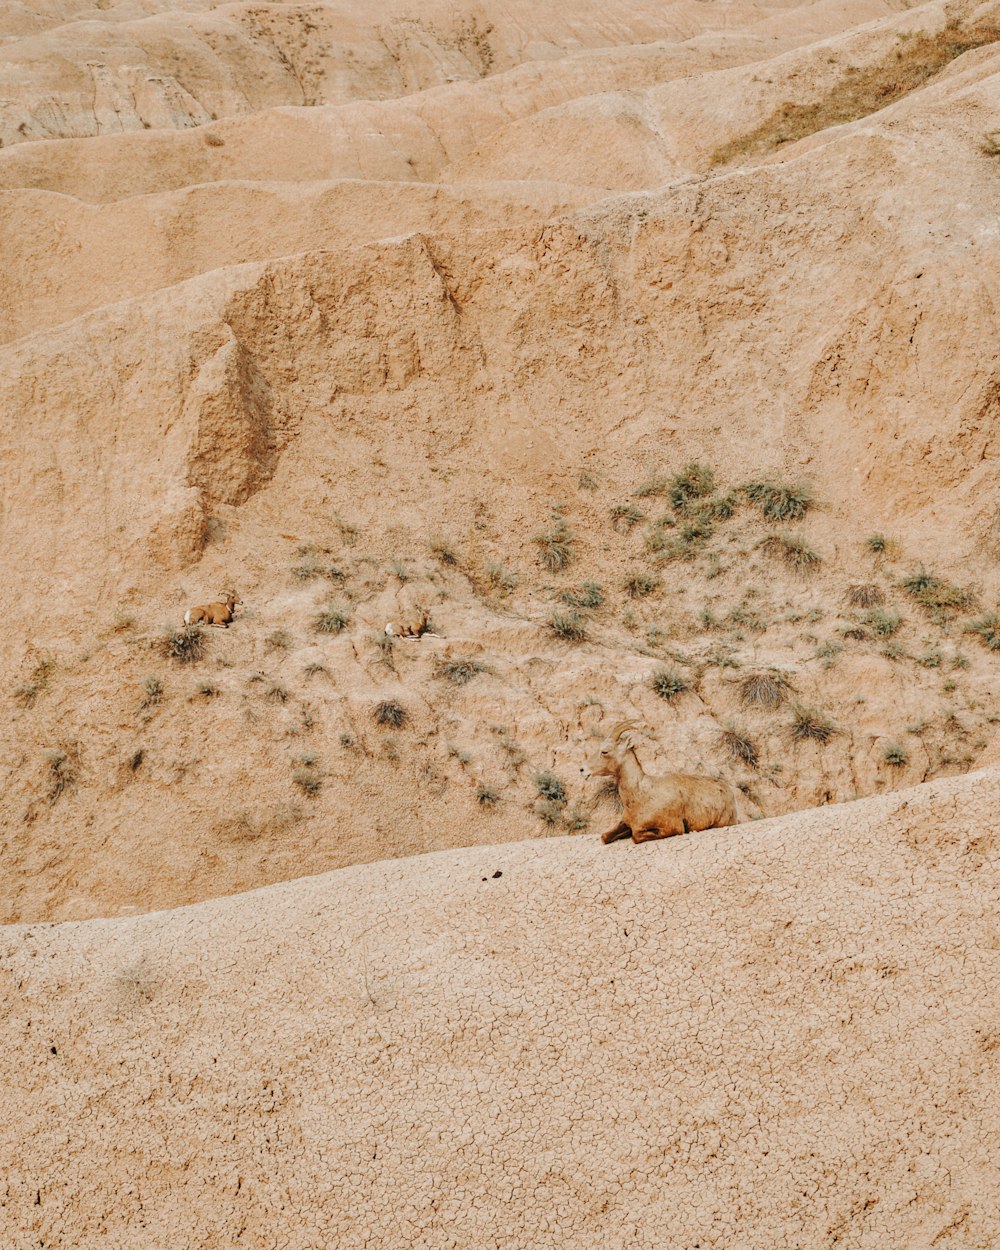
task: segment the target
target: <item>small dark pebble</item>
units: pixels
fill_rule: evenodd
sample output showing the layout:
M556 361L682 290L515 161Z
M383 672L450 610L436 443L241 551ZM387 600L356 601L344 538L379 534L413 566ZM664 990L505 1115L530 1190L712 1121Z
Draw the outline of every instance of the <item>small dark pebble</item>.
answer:
M501 870L497 870L493 875L493 879L496 879L502 877L502 872Z

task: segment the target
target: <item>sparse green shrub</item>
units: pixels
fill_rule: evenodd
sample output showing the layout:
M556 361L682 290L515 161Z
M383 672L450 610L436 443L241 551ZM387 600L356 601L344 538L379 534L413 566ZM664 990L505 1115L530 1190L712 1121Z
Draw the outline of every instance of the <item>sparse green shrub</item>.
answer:
M891 638L899 631L903 623L901 615L897 611L877 608L866 614L864 621L879 638Z
M316 615L313 621L313 627L314 631L325 634L337 634L343 631L350 623L350 615L345 609L332 605L328 605Z
M378 662L390 668L394 667L393 663L395 642L395 637L382 631L371 634L371 640L379 655Z
M204 656L206 648L206 638L200 625L186 625L176 629L168 629L162 638L161 649L166 656L181 664L192 664L201 660Z
M944 657L940 650L934 647L929 647L923 654L915 658L917 664L923 667L930 668L938 668L942 666Z
M908 755L904 747L897 743L886 743L883 748L883 758L887 764L893 767L904 767L908 761Z
M436 535L431 537L428 544L430 552L445 566L453 567L458 565L458 555L450 539L441 535Z
M668 490L671 506L678 511L683 510L695 500L703 498L713 493L715 486L713 470L709 467L692 462L670 480Z
M319 674L328 674L328 669L321 663L313 661L306 664L303 671L307 679Z
M154 675L146 675L141 684L145 695L139 708L144 709L158 705L161 701L163 694L163 685L159 678Z
M790 686L786 676L775 670L748 674L739 683L740 698L744 706L772 710L777 708L785 702Z
M316 556L308 553L302 563L292 568L292 576L299 581L309 581L321 575L323 570L321 565ZM304 549L300 548L300 553Z
M562 602L572 607L583 609L597 609L604 603L603 587L592 581L586 581L578 588L564 591L560 593L559 598Z
M373 717L378 725L398 729L403 727L408 719L406 710L400 703L394 700L386 700L376 704L373 710Z
M645 519L646 514L634 505L627 503L622 503L613 506L610 510L613 525L617 528L624 526L625 530L630 530L637 524Z
M974 595L938 577L921 566L906 576L902 583L903 589L923 608L934 618L946 618L971 607L975 601Z
M286 702L289 696L287 688L281 683L276 681L272 681L268 685L263 695L268 701L282 704Z
M581 832L585 830L589 827L589 819L579 806L577 805L565 814L563 821L563 826L571 833Z
M822 660L824 669L832 667L836 660L843 651L843 644L832 640L828 640L818 646L815 653L816 658Z
M885 601L884 593L880 587L872 583L862 583L848 586L846 594L847 600L851 606L863 608L881 607Z
M200 696L207 699L213 698L219 696L221 692L218 686L209 681L203 681L198 684L196 688L196 693Z
M588 472L583 471L578 474L577 484L580 489L591 491L597 489L598 483L594 476Z
M635 570L628 574L623 583L623 587L629 597L635 599L643 598L655 592L662 584L660 579L642 570Z
M565 641L574 642L581 642L586 640L586 627L583 619L577 611L572 611L564 613L555 612L546 627L557 637Z
M535 813L546 825L553 826L558 824L562 814L563 808L562 804L549 800L541 800L535 806Z
M741 665L740 661L734 653L731 647L718 646L714 648L705 655L705 665L722 669L738 669Z
M892 661L896 661L905 658L906 654L905 650L898 641L893 640L889 642L881 648L880 653L883 657Z
M636 498L650 498L665 494L670 486L667 478L658 474L654 474L638 485L633 493Z
M563 571L573 559L573 544L576 539L563 518L558 518L552 529L536 536L534 540L539 550L539 559L544 568L551 572Z
M136 620L134 615L123 611L120 611L115 614L113 625L114 632L118 633L130 631L135 628Z
M292 775L292 782L306 794L313 798L322 789L322 777L313 767L302 767L294 771Z
M340 745L346 749L353 749L356 745L356 739L353 734L347 731L342 731L339 736Z
M729 626L739 629L747 629L753 632L762 633L767 631L768 622L752 610L743 605L736 605L727 613L726 622Z
M794 741L816 741L820 743L826 743L839 731L827 715L818 709L795 703L792 709L792 717L789 727L789 734Z
M460 686L468 684L476 675L487 671L486 666L471 658L462 657L448 660L443 659L437 662L434 668L434 676L455 685Z
M61 795L74 785L77 779L77 773L74 763L66 752L60 750L49 752L47 756L46 779L47 796L50 803L54 803Z
M971 663L967 656L962 653L956 651L950 661L950 667L953 669L966 670L970 668Z
M756 743L743 731L738 729L731 725L727 725L719 734L719 745L734 762L741 763L752 769L756 769L759 764L759 750Z
M963 628L963 632L977 636L982 644L991 651L1000 651L1000 619L995 611L989 611L979 618L967 622Z
M792 485L765 480L747 483L741 488L748 501L755 507L767 521L776 523L802 519L814 502L811 488L805 482Z
M785 533L765 539L761 545L767 552L780 556L788 565L801 572L812 571L820 565L822 558L816 550L812 548L802 536L789 533Z
M870 552L877 555L885 554L890 548L891 544L891 540L881 533L876 533L869 536L866 540L865 544Z
M564 783L550 771L542 771L534 776L533 781L539 796L555 803L564 803L566 799L566 793Z
M481 782L477 785L476 795L477 801L482 807L491 808L497 805L501 797L499 790L485 783Z
M509 594L516 588L518 580L516 575L505 568L501 562L489 562L486 566L486 576L489 587L501 594Z
M395 559L390 566L391 570L395 577L402 583L406 583L410 577L409 571L404 561L400 559Z
M675 670L664 666L660 666L654 670L651 679L651 687L658 696L668 702L682 695L690 690L690 685L682 675Z
M270 650L278 649L285 650L290 648L293 640L287 631L279 629L272 632L265 640L265 649Z

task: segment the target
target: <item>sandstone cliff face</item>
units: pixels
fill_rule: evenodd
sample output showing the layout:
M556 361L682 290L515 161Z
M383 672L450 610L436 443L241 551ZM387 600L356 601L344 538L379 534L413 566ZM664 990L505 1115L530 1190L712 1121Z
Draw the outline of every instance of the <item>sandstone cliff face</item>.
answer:
M997 773L981 773L834 809L639 848L563 839L457 851L349 870L173 912L125 920L6 928L0 943L0 982L11 1006L0 1024L2 1220L6 1244L249 1246L591 1246L787 1248L925 1246L989 1250L998 1228L998 1078Z

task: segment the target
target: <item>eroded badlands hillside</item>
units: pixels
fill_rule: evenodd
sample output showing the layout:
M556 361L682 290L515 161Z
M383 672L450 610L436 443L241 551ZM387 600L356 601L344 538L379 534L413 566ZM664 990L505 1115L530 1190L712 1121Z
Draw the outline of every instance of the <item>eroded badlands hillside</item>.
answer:
M996 5L592 3L537 5L22 5L5 9L1 36L0 511L2 911L5 920L84 918L172 906L350 864L460 845L597 831L615 819L612 797L579 775L588 749L624 715L649 727L645 764L717 771L741 787L747 816L769 816L963 772L991 755L998 699L997 332L1000 17ZM186 664L169 647L184 610L234 585L244 602L230 631L210 631ZM425 606L440 637L387 645L383 626Z

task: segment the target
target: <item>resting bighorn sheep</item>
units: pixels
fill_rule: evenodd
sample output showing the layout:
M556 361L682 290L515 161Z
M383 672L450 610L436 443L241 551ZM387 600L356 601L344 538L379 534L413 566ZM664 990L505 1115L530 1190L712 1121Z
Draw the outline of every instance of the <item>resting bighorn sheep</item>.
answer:
M614 777L623 807L623 820L601 836L605 844L630 834L635 843L709 828L730 826L739 822L735 793L728 783L702 775L674 772L654 776L645 773L635 753L638 726L631 722L620 722L612 728L589 767L581 770L585 775Z
M415 614L400 623L387 622L384 633L388 636L409 639L417 639L425 636L438 637L430 628L430 614L428 608L418 609Z
M230 591L227 596L225 602L218 602L205 605L200 605L187 610L184 615L184 625L190 625L202 623L209 625L220 625L226 628L234 618L234 609L237 604L243 604L234 591Z

